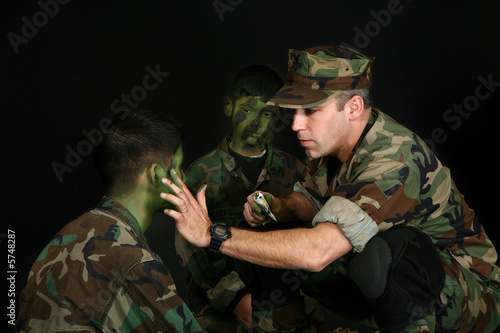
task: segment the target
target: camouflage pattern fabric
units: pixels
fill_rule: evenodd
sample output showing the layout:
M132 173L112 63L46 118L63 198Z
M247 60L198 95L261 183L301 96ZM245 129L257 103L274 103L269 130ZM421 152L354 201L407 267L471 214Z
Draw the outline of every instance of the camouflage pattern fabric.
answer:
M353 49L343 46L322 46L299 50L289 50L287 83L271 99L267 104L290 108L308 108L319 105L337 96L343 90L365 89L370 88L372 83L372 66L374 58L369 57Z
M20 298L20 307L16 331L29 332L202 332L201 328L187 307L177 294L175 285L167 269L160 259L148 246L144 235L133 216L121 204L104 197L96 209L86 213L61 229L40 254L30 272L27 284Z
M302 296L293 303L278 307L272 311L263 311L253 310L254 322L254 328L252 332L258 333L267 332L294 333L298 332L305 333L314 333L325 332L323 313L319 308L316 300L307 296Z
M190 306L205 330L216 332L235 332L241 330L243 326L234 319L233 310L239 300L247 293L252 293L254 313L254 326L261 331L271 332L272 325L279 325L273 319L273 313L281 311L298 311L304 316L310 315L305 310L304 301L300 294L300 280L290 271L273 269L242 262L220 254L215 254L193 246L177 234L176 239L176 247L182 266L186 268L187 278L187 287L190 298ZM212 222L223 222L230 226L234 226L250 228L243 216L243 207L248 195L258 190L270 192L277 196L286 196L292 192L294 183L300 180L305 165L292 156L267 144L267 157L256 184L249 181L229 151L228 144L231 136L227 136L215 150L193 162L187 171L187 185L195 192L203 185L208 184L206 192L208 211ZM294 227L292 223L281 224L273 222L255 229L260 230L268 230L286 227ZM274 303L267 298L275 290L282 292L279 297L282 302ZM320 311L315 307L309 306L307 311ZM259 311L256 301L265 306ZM323 320L318 319L317 323L320 328ZM284 294L289 298L284 302ZM311 324L305 321L304 325Z
M497 252L475 214L468 206L452 180L449 169L443 166L433 153L418 136L396 122L384 113L374 109L367 127L368 131L359 141L348 161L342 165L333 182L328 182L328 165L331 161L329 157L310 160L304 182L297 187L321 208L315 222L327 221L337 223L347 237L355 246L355 251L362 251L364 245L373 235L398 225L409 225L420 229L430 237L443 262L446 274L446 283L439 300L435 302L432 314L424 318L415 317L411 325L405 328L406 332L428 331L433 332L435 328L456 330L460 332L479 331L490 332L500 324L500 271L497 262ZM351 213L345 215L345 208Z

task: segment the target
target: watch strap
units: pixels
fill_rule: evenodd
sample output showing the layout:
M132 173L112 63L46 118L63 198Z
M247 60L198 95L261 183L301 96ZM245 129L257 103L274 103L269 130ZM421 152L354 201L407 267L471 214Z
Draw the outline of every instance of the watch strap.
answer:
M224 240L225 239L219 239L212 237L211 236L210 246L209 244L208 250L214 253L219 253L220 248Z

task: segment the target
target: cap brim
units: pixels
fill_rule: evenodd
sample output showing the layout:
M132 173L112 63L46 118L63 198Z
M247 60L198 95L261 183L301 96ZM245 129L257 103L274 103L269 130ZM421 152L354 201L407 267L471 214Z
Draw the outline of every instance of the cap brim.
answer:
M266 103L269 105L273 105L282 107L295 109L300 108L310 108L322 104L338 95L342 90L335 91L325 90L317 90L304 87L298 87L290 85L285 85Z

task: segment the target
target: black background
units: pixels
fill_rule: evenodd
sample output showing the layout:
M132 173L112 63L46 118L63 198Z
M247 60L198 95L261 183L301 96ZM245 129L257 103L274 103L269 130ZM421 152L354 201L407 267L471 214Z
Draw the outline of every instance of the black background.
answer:
M219 0L230 7L215 9L216 1L69 1L58 6L56 13L44 16L41 4L35 1L9 1L1 4L1 73L0 78L3 194L2 205L2 267L6 267L7 249L5 238L8 229L16 231L16 294L23 288L31 265L42 248L63 225L95 206L102 195L102 187L90 156L86 156L59 180L52 165L55 161L66 165L67 146L73 149L82 148L86 139L82 131L99 129L100 120L113 117L111 103L141 85L147 66L170 74L139 103L139 108L151 109L177 117L184 123L187 136L185 147L185 168L196 158L215 148L230 128L222 110L222 100L230 80L239 69L247 65L262 64L274 69L285 79L288 49L344 43L375 57L373 94L376 106L428 140L435 130L443 132L447 139L432 146L441 161L449 167L458 186L494 241L500 244L500 237L495 230L498 219L495 213L497 176L495 135L500 87L479 88L481 94L489 94L488 98L480 101L460 124L443 120L443 115L456 104L472 103L481 77L500 85L498 1L317 1L280 1ZM171 271L182 296L184 286L173 248L173 221L159 214L146 233L153 248L160 254ZM291 117L284 118L288 128L275 134L275 142L278 147L301 157L305 156L290 128ZM25 22L38 23L37 32L15 47L9 39L14 33L22 39Z

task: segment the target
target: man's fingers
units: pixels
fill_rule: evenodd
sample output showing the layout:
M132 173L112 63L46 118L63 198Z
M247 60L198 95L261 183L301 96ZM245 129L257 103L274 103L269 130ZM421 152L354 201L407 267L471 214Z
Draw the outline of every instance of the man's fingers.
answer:
M252 227L257 227L261 225L261 223L255 223L247 221L248 224Z
M247 201L244 205L244 213L245 217L247 217L251 219L259 218L261 217L256 214L255 214L251 206Z
M185 208L181 208L185 206L187 207L183 199L180 198L172 194L168 193L161 193L160 196L165 200L171 203L178 208L176 209L178 210L172 209L165 209L164 212L167 215L175 219L176 221L182 217L184 215L179 211Z
M169 193L161 193L160 196L165 200L171 203L175 206L176 206L178 211L180 211L186 208L187 208L186 202L181 198Z
M199 202L195 199L188 188L176 172L170 171L174 181L164 178L163 181L169 190L165 193L161 193L161 197L165 200L178 207L178 210L165 209L164 213L173 218L176 222L176 227L182 237L192 244L199 247L208 247L210 243L210 235L209 228L212 224L207 214L205 199L205 189L196 195Z
M245 202L243 214L247 222L253 227L259 226L264 220L264 218L253 212L251 207L249 203L247 202L246 204Z
M179 176L175 171L176 170L172 170L170 171L173 180L171 180L167 178L163 178L162 181L167 187L171 189L172 193L173 193L178 197L186 201L186 203L192 199L194 199L190 192L187 188L185 184Z
M182 190L169 179L167 178L163 178L162 181L171 191L173 193L177 195L178 197L182 192Z
M162 181L165 185L171 189L173 193L175 193L177 196L190 199L190 197L192 197L191 193L187 190L186 191L187 187L175 170L172 169L171 171L170 169L171 179L167 178L163 178Z
M175 185L181 189L181 192L185 187L185 185L181 178L178 174L174 169L171 169L170 172L172 176L172 180Z
M206 197L206 193L207 185L205 184L197 193L197 200L198 202L204 210L206 212L207 212Z
M182 213L179 212L175 210L169 209L165 209L164 212L167 215L171 217L176 221L182 217Z

